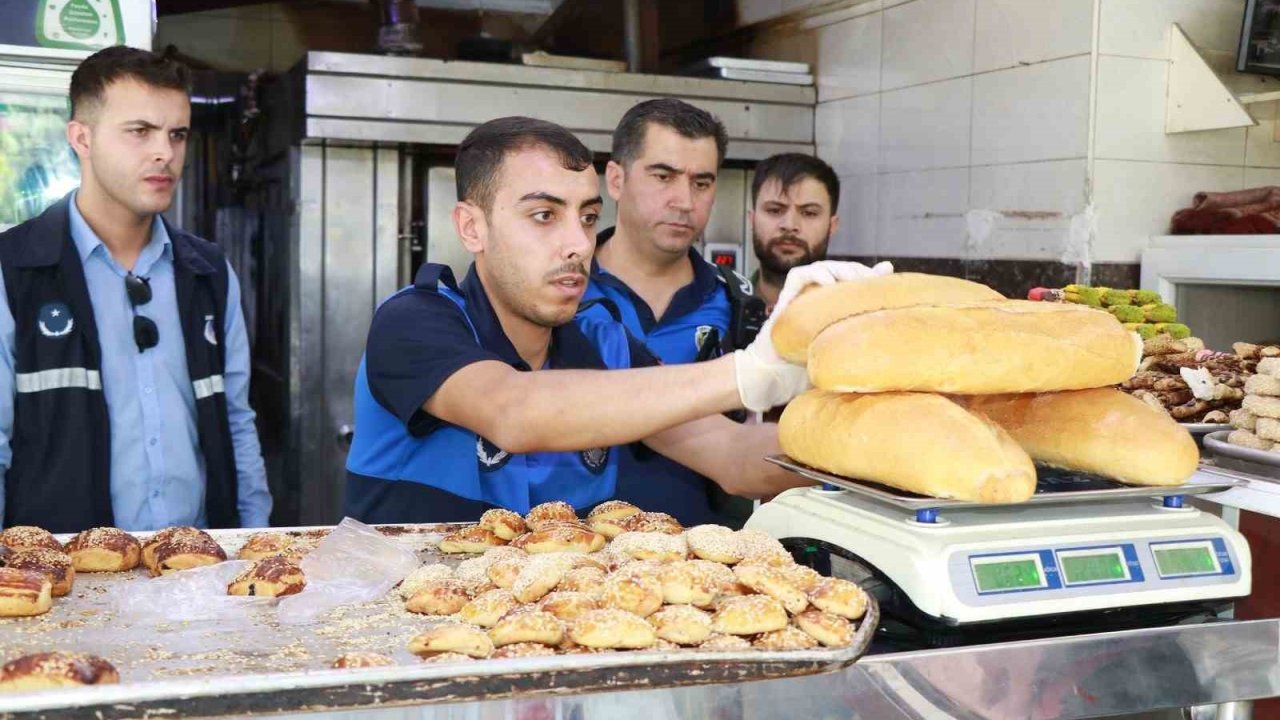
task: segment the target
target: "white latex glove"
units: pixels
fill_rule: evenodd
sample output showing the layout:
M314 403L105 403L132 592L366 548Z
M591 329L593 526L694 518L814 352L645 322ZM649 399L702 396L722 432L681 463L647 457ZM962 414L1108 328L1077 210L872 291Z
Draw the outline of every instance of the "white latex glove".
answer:
M820 261L811 264L794 268L789 272L771 316L763 325L755 340L745 349L736 351L734 355L736 380L743 407L754 412L763 412L784 404L811 387L806 368L788 362L780 358L773 346L771 332L774 321L791 301L810 285L824 285L892 274L894 266L886 260L870 268L857 262Z

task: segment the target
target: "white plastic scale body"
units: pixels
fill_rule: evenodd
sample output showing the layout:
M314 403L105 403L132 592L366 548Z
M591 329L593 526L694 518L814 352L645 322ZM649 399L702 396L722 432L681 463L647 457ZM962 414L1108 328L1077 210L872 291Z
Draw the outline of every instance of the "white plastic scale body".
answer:
M1123 488L1037 494L1032 501L1015 505L984 505L924 498L831 476L776 456L770 460L827 485L791 490L761 507L746 524L777 537L819 540L850 552L888 577L922 612L952 625L1125 607L1248 596L1251 588L1251 554L1245 539L1217 517L1182 502L1183 496L1228 488L1238 483L1226 476L1203 470L1168 497L1169 489Z

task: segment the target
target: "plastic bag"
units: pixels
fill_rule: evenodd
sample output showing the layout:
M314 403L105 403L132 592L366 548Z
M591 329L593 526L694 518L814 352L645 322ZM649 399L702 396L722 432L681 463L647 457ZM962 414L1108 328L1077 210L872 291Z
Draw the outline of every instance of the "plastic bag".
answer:
M143 582L123 584L117 587L111 599L113 608L124 623L154 623L251 622L253 615L275 604L279 621L288 624L306 624L339 605L375 600L383 595L420 564L416 554L382 535L372 528L347 517L301 562L308 583L302 592L281 599L227 595L227 585L252 564L248 561L231 561L182 571Z
M330 610L341 605L365 602L381 597L419 565L419 559L415 553L387 538L373 528L350 518L345 519L311 552L301 562L308 585L301 593L281 599L277 607L278 621L288 624L303 624L311 622Z

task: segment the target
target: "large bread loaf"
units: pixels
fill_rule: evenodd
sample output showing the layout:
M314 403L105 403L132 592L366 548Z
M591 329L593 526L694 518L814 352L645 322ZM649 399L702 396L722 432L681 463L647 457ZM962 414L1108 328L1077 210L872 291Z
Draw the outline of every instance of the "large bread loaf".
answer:
M921 391L954 394L990 394L1055 391L1093 388L1117 384L1131 377L1141 359L1142 343L1137 334L1127 331L1108 313L1078 305L1008 300L999 302L944 306L925 306L880 311L842 319L821 332L810 346L808 368L811 381L817 388L839 392Z
M957 278L913 273L899 273L890 275L808 289L793 300L783 311L773 325L771 336L776 350L782 358L803 366L807 360L810 343L826 327L843 318L881 310L921 305L951 304L1002 300L1003 296L985 285Z
M891 393L876 395L839 394L813 390L796 397L786 408L779 423L779 441L784 452L797 461L837 475L876 482L923 495L988 503L1020 502L1034 494L1037 475L1031 459L1000 427L971 413L950 400L935 394Z
M1183 484L1198 467L1199 453L1194 438L1167 414L1128 394L1108 388L1071 392L955 398L972 412L992 420L1009 433L1034 460L1056 467L1093 473L1135 485L1164 486Z

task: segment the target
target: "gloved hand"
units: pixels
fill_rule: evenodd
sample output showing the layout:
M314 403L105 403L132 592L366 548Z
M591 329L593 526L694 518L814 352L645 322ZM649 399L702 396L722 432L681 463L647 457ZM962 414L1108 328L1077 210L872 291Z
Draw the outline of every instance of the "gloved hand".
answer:
M892 274L894 266L886 261L870 267L855 262L820 261L794 268L789 272L771 316L763 325L755 340L745 349L736 351L734 355L736 380L743 407L754 412L763 412L786 403L810 387L807 369L781 359L774 348L771 337L773 324L785 307L809 285L825 285Z

